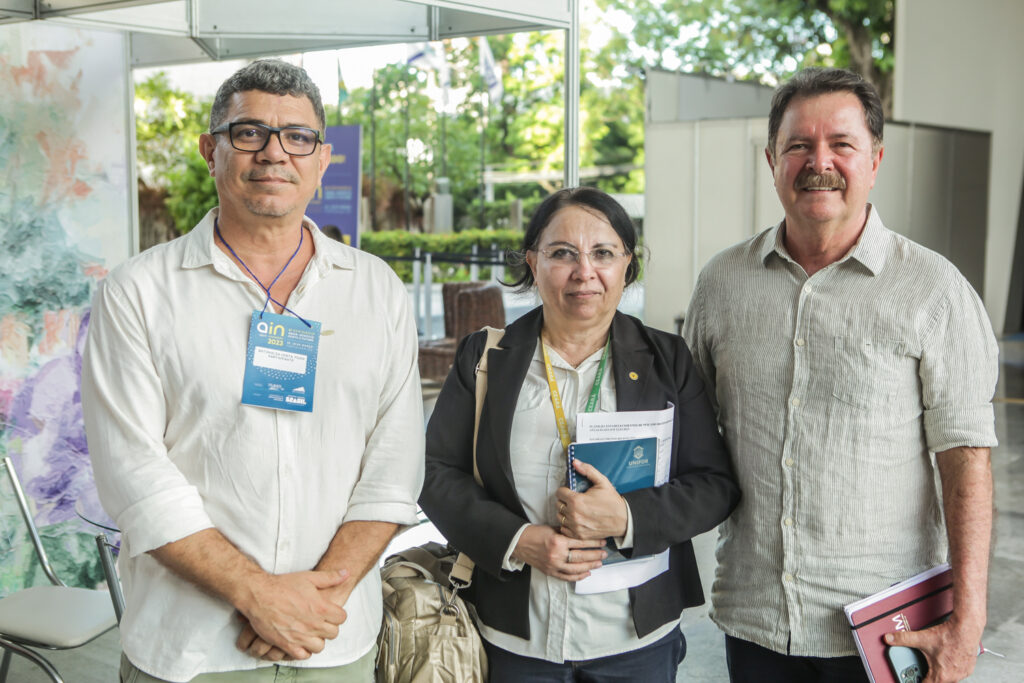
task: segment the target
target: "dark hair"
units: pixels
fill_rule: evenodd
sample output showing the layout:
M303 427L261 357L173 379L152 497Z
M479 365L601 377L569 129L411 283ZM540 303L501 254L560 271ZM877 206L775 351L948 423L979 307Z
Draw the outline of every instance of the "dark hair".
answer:
M777 89L773 96L769 118L768 152L775 159L777 137L783 116L792 99L799 97L811 97L840 92L849 92L857 96L863 107L866 125L872 137L875 150L881 147L883 140L884 117L881 102L876 88L859 74L843 69L812 67L802 70Z
M260 91L276 95L288 95L296 97L305 97L310 100L319 123L320 133L325 133L326 118L319 90L304 69L287 63L278 59L263 59L251 63L238 70L218 88L210 113L210 131L223 123L230 105L231 98L235 93L249 91Z
M510 282L503 282L506 286L515 287L522 292L534 287L534 276L526 262L526 252L537 248L541 234L558 211L566 207L577 206L599 213L606 219L621 239L628 253L632 255L625 274L625 286L632 284L638 277L640 265L640 254L637 246L638 238L635 226L623 207L607 193L592 187L564 188L548 196L535 210L525 231L521 250L507 252L507 263L518 272L518 278Z

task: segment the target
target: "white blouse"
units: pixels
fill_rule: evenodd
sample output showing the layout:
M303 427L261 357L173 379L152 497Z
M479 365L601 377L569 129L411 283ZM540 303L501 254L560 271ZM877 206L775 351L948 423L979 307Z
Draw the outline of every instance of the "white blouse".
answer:
M633 623L627 590L595 594L577 594L573 583L552 577L536 570L531 572L529 619L531 638L526 640L481 624L481 635L490 643L515 654L555 662L588 660L632 651L657 641L678 626L678 619L665 624L643 638L638 638ZM568 465L558 433L539 340L519 395L510 433L511 464L517 492L530 523L559 526L556 490L565 485ZM574 368L548 346L548 351L571 435L574 439L577 413L584 410L600 364L603 347ZM614 360L609 357L599 393L597 412L614 412L617 405L612 366ZM523 564L510 557L525 525L513 539L506 556L505 569L522 570ZM631 523L627 531L627 548L632 535Z

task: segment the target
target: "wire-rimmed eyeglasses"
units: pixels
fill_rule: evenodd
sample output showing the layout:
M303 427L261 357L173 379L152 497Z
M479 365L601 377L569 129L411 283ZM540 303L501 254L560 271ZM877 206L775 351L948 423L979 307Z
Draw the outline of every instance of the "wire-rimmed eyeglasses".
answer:
M232 147L237 150L247 152L259 152L265 149L272 135L276 133L284 151L293 156L307 156L312 154L321 141L319 132L313 129L295 126L275 127L255 122L233 122L222 124L210 132L215 135L227 132Z
M563 265L579 264L583 255L586 255L592 266L596 268L610 267L621 257L626 256L626 254L615 251L607 247L597 247L589 251L583 252L567 246L560 246L551 248L537 250L551 261Z

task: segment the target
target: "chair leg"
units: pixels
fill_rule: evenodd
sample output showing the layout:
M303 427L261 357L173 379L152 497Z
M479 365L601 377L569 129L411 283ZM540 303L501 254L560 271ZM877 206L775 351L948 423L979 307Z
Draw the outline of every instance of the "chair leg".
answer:
M6 677L6 670L9 665L11 651L19 654L33 662L42 669L54 683L64 683L63 679L52 665L44 658L33 650L10 641L4 638L0 638L0 647L5 650L3 662L3 669L4 677L0 679L2 682Z
M8 671L12 654L10 650L4 649L3 652L2 662L0 662L0 683L6 683Z
M96 535L95 540L98 550L104 575L112 601L116 619L119 625L125 608L123 593L112 554L110 550L112 546L108 542L106 537L103 533Z

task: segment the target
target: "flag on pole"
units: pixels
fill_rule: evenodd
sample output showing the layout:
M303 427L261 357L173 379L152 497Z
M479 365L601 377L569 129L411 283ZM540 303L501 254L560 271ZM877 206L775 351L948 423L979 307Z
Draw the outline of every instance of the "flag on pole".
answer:
M408 44L408 51L407 64L418 68L427 69L431 69L435 68L434 50L431 44L424 42L412 43Z
M428 43L409 44L407 64L424 70L436 72L438 82L441 92L441 110L447 112L449 103L449 91L451 84L450 72L445 53L443 43L434 44Z
M342 108L343 102L347 99L349 94L346 87L342 76L341 65L341 61L340 56L336 58L337 64L337 76L338 94L336 116L336 125L342 125Z
M480 73L484 83L488 90L491 103L499 102L502 98L503 94L502 74L499 66L495 61L487 39L484 35L479 37L480 67Z
M339 108L344 101L348 98L349 94L342 76L341 61L340 57L337 58L337 73L338 95L338 102Z

